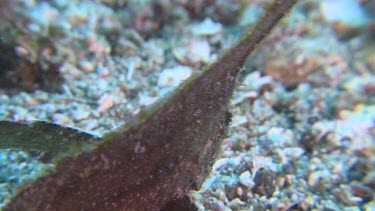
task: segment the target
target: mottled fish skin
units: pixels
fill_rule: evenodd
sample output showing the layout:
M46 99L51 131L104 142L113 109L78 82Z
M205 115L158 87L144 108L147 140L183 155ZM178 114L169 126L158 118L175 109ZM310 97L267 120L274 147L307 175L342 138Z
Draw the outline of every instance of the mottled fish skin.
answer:
M228 103L231 97L239 71L248 56L253 50L292 6L297 0L276 1L261 19L254 29L224 54L219 60L208 67L202 74L191 79L179 87L170 98L162 103L150 114L133 127L110 133L104 137L104 143L92 151L73 157L64 158L57 163L55 172L41 178L22 191L8 203L4 210L123 210L129 211L150 210L161 210L170 201L180 197L184 197L192 189L199 189L209 173L221 146L221 141L226 134L228 126L227 121Z

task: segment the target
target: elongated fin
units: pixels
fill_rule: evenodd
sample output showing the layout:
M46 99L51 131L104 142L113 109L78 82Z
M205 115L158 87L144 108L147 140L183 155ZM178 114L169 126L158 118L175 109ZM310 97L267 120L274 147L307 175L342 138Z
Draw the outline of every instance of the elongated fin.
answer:
M101 138L80 130L43 121L37 121L30 123L21 123L2 120L4 121L0 121L0 149L4 149L8 148L19 149L26 151L35 151L48 152L52 157L67 155L70 153L79 152L86 149L83 149L92 144L100 144Z

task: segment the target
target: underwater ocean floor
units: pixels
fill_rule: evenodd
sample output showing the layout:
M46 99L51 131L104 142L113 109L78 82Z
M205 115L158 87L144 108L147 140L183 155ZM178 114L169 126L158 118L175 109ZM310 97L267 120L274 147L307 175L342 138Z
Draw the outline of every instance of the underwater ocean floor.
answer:
M299 2L286 19L281 22L251 56L244 67L231 103L232 120L230 130L223 143L221 154L214 165L210 176L200 189L190 194L192 201L202 210L329 210L375 210L375 2L350 0L308 0ZM43 120L80 129L99 136L124 124L141 110L154 102L195 72L200 72L238 39L242 33L254 24L263 10L263 1L251 0L184 1L122 0L73 1L61 0L42 1L34 0L2 0L0 4L0 95L0 120L10 120L20 122ZM38 152L32 153L11 149L0 150L0 206L6 203L16 191L17 186L34 178L42 171L51 167Z

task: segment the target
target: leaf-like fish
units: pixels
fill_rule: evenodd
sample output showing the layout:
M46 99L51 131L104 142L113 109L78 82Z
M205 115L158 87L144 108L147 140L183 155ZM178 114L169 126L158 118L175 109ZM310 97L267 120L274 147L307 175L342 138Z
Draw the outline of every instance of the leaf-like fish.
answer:
M125 127L104 136L101 144L91 151L70 157L65 157L57 162L55 171L37 180L28 187L18 193L6 206L4 210L124 210L128 211L151 210L167 210L171 207L179 207L180 200L192 189L198 189L208 175L220 149L222 139L226 134L228 126L228 103L232 95L238 73L248 56L261 41L293 5L298 0L277 0L260 20L250 33L246 35L201 74L194 76L177 88L173 94L167 99L153 107L147 115L141 118L130 127Z

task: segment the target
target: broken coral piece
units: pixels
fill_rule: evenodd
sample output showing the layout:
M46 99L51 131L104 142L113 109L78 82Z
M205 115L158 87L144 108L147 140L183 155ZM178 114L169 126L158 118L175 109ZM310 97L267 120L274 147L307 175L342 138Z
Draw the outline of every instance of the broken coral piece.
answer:
M103 94L105 95L102 95L98 101L99 106L98 108L98 112L101 113L102 113L108 110L114 106L114 100L113 96L107 94Z

